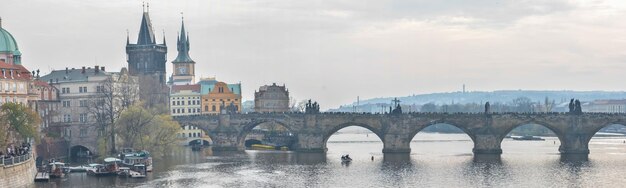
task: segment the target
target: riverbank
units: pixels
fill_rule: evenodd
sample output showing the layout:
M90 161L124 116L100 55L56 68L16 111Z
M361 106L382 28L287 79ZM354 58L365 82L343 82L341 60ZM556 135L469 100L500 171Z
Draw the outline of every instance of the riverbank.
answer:
M36 171L35 161L31 154L25 156L21 159L17 158L11 159L7 159L0 164L0 187L8 187L12 188L23 187L28 187L34 183Z

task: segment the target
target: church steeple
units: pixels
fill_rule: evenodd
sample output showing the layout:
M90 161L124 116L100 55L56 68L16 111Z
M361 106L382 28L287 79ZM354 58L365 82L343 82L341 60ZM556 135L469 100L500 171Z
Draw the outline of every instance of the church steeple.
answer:
M181 27L180 36L178 36L177 43L177 48L178 54L176 58L172 63L195 63L189 56L190 45L189 44L189 39L185 30L184 22L184 18L181 22Z

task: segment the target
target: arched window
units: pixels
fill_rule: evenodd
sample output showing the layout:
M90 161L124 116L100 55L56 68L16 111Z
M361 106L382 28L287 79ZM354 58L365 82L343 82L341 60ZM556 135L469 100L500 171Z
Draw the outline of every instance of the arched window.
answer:
M209 111L208 106L205 106L204 112L205 111Z
M212 111L216 111L216 106L214 104L212 107Z

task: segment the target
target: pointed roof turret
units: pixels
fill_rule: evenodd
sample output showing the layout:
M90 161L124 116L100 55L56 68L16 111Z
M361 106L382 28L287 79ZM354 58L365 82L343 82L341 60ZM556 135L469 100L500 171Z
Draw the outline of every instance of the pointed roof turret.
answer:
M177 48L178 54L176 58L172 63L195 63L189 56L189 49L190 49L188 37L185 30L184 24L184 20L182 20L181 23L181 27L180 36L178 36L177 44Z
M152 27L151 20L150 20L148 12L143 12L142 21L141 20L140 31L138 37L138 39L137 44L142 45L151 44L155 44L155 40L154 33Z
M165 47L166 45L165 32L163 29L163 43L162 43Z

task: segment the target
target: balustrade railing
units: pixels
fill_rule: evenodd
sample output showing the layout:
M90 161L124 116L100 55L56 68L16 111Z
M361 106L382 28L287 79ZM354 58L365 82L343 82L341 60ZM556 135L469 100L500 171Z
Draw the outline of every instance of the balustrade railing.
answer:
M20 163L28 160L32 157L32 153L30 152L27 153L27 154L19 156L14 157L4 158L0 159L0 166L9 167Z

